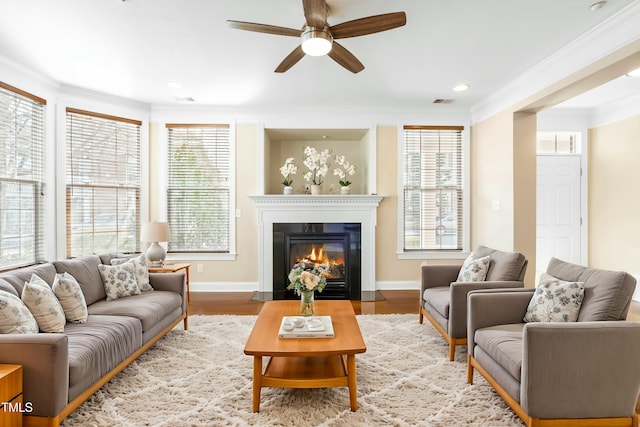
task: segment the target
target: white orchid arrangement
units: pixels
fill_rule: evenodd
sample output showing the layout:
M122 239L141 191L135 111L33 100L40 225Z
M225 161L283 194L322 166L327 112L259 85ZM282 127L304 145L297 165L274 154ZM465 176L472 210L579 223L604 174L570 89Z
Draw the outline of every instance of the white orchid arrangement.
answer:
M291 176L297 174L297 166L293 162L295 159L291 157L287 158L284 164L280 169L280 172L284 179L281 183L285 186L291 186L293 182Z
M353 176L356 170L354 165L347 161L344 155L335 155L335 162L340 168L334 169L333 174L339 177L339 182L341 186L345 187L350 185L351 181L348 180L347 176Z
M307 156L303 162L303 163L309 170L304 176L305 180L316 185L322 184L323 181L329 170L328 161L330 158L330 153L328 149L318 152L315 148L307 146L304 150L304 154Z

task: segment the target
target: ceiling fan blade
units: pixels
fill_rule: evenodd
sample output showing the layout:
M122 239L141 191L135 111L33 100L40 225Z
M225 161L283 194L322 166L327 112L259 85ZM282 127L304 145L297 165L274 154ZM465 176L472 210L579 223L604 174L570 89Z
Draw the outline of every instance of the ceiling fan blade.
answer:
M326 25L327 19L327 7L326 0L303 0L304 15L308 26L318 28L322 28Z
M405 12L390 13L366 17L338 24L333 26L329 29L334 39L354 37L371 34L388 30L406 25L406 16Z
M334 41L331 50L328 54L332 59L345 68L355 74L361 71L365 68L363 64L350 52L340 44Z
M264 24L245 22L240 21L226 20L227 24L232 28L237 29L262 33L296 37L300 37L303 31L294 29Z
M281 73L285 72L302 59L305 55L300 45L299 45L280 63L274 71L277 73Z

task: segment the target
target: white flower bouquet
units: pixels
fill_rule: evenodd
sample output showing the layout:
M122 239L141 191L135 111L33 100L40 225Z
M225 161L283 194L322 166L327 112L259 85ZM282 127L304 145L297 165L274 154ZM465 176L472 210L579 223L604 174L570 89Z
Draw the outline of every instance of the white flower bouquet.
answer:
M291 157L287 158L284 164L280 169L280 172L284 179L281 183L285 186L291 186L293 182L291 176L297 174L297 166L293 162L295 159Z
M346 177L354 175L356 170L354 165L349 163L343 155L336 155L335 158L335 162L340 168L334 169L333 174L339 177L339 184L344 187L348 186L352 183Z
M307 146L304 150L304 154L307 156L303 162L303 163L309 170L304 176L305 180L315 185L321 185L329 170L328 161L330 158L330 153L328 149L318 152L315 148Z
M305 268L305 264L297 263L291 271L288 276L290 283L286 289L295 290L296 294L301 295L301 294L315 291L322 292L327 283L324 274L327 270L327 267L320 265L316 265L311 269Z

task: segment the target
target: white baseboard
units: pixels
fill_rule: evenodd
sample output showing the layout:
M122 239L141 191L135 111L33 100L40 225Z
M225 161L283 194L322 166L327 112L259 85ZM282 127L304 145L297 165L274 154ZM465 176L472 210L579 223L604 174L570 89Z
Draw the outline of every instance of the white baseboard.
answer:
M190 282L190 292L249 292L258 291L259 286L259 282ZM420 290L420 281L378 281L376 284L376 290Z

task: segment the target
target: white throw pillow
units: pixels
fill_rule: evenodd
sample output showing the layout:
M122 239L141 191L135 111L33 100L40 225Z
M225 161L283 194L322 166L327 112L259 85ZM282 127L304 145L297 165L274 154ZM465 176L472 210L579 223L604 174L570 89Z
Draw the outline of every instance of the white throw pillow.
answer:
M112 266L101 264L98 265L98 269L101 275L105 292L107 297L106 300L109 301L124 297L136 295L141 293L138 287L133 264L127 263L121 264L123 265Z
M457 278L457 282L476 282L485 280L488 270L490 260L490 256L487 256L479 258L474 258L474 254L472 252L465 260Z
M111 260L111 265L121 265L125 263L131 263L134 267L138 288L143 292L150 291L154 291L149 281L149 277L147 261L145 254L141 254L140 256L133 258L128 259L126 258L115 258Z
M66 323L65 315L62 307L51 287L41 278L35 274L33 274L30 281L25 284L22 293L22 300L29 309L35 318L41 332L60 333L64 332L64 327Z
M86 323L88 316L88 311L86 302L80 286L75 278L70 274L66 272L62 274L56 274L52 288L62 307L67 321L74 323Z
M31 334L39 332L38 325L35 318L21 299L5 291L0 290L0 333L7 334Z
M583 282L569 282L560 280L551 276L546 275L541 280L528 306L527 311L523 319L526 322L575 322L578 317L582 302L584 298L584 286Z

